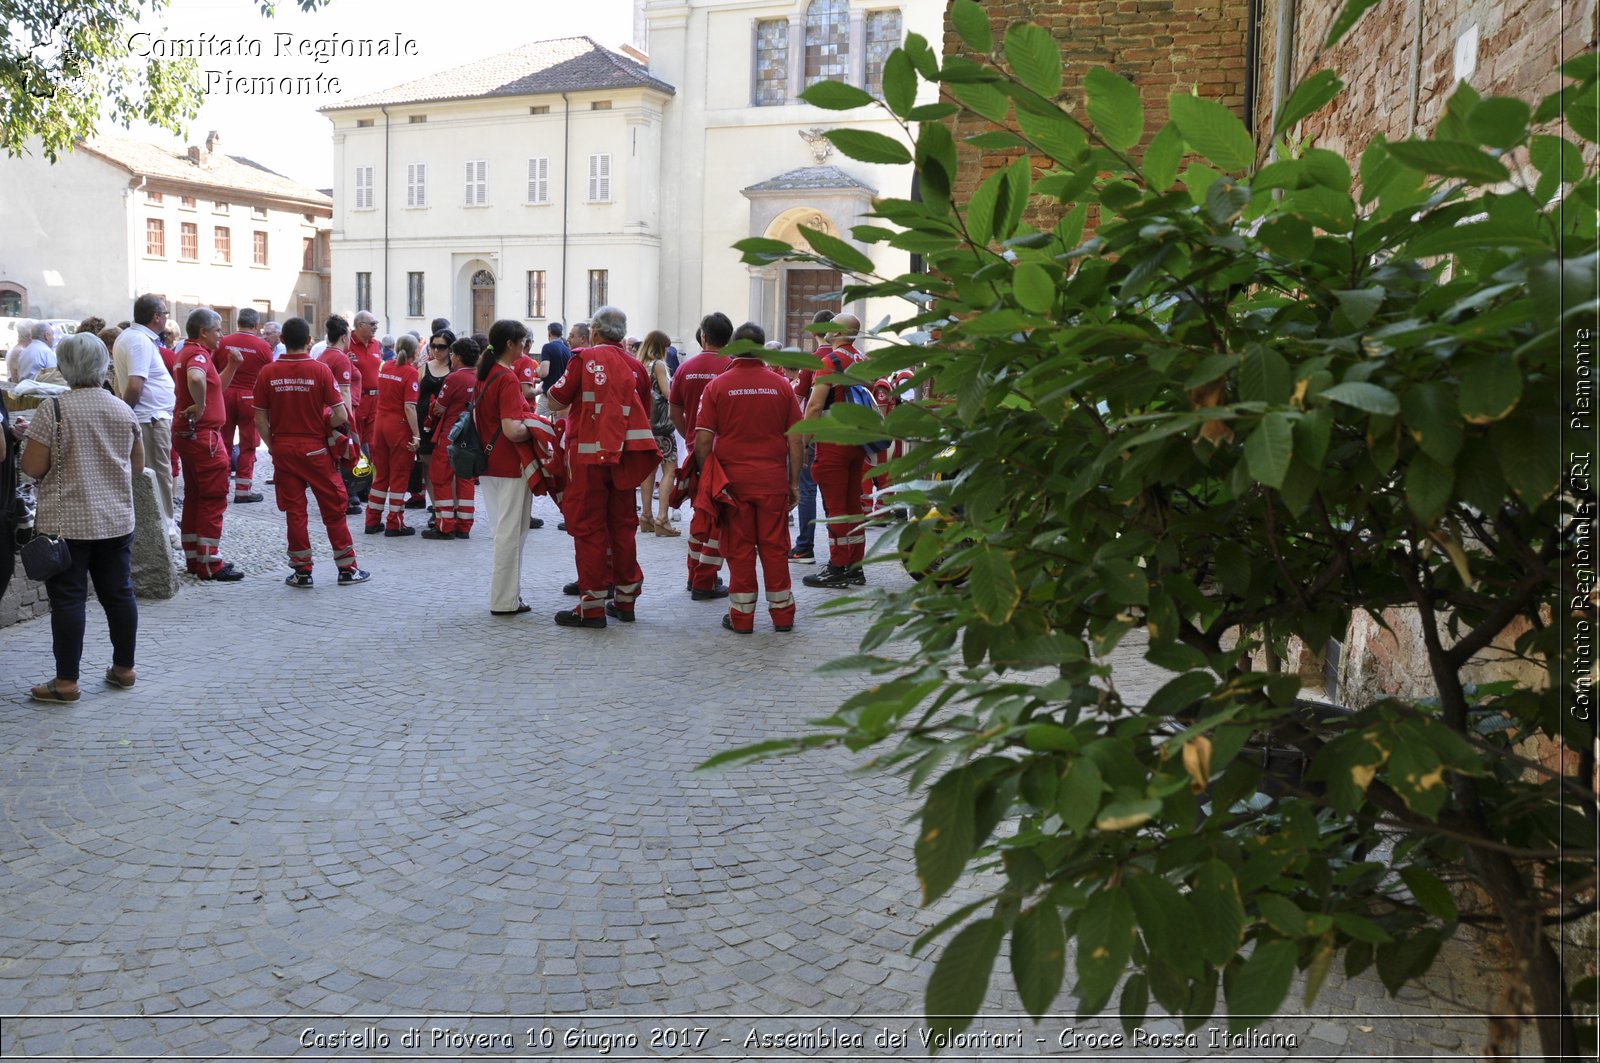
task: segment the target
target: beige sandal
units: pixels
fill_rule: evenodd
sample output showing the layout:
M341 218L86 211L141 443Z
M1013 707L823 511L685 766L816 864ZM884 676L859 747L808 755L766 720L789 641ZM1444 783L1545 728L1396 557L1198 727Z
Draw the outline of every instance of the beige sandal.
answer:
M655 526L655 534L659 537L679 537L682 533L668 521L658 521Z
M658 525L649 516L641 515L639 518L639 530L645 532L653 532L658 530Z

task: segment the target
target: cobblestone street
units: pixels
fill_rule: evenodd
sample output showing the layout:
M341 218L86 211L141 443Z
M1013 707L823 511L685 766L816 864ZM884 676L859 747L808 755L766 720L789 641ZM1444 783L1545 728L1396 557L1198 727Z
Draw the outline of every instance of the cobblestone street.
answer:
M489 532L462 543L355 536L369 585L338 588L323 531L312 519L318 586L308 593L283 587L283 516L269 502L228 509L222 552L248 573L242 584L185 583L175 600L141 603L137 687L121 692L92 681L110 660L103 615L90 603L82 701L61 709L30 704L26 687L52 674L48 617L0 632L0 802L0 1013L0 1057L9 1058L599 1058L923 1058L921 997L938 948L912 958L910 943L963 899L918 909L908 818L918 806L896 776L852 773L848 755L831 751L701 776L690 770L713 751L798 732L853 691L853 677L811 675L813 666L854 649L857 619L816 614L829 593L798 585L799 624L790 635L772 633L762 606L754 637L736 638L718 627L725 602L693 603L683 589L685 539L640 538L646 580L637 623L593 631L557 629L550 620L575 569L551 504L537 501L547 527L529 533L522 591L534 612L510 619L488 615ZM939 1058L1350 1058L1477 1057L1484 1022L1451 1011L1485 1009L1483 978L1470 949L1453 947L1432 988L1388 999L1374 975L1329 983L1309 1013L1263 1026L1297 1047L1211 1048L1203 1028L1197 1050L1088 1048L1062 1032L1120 1033L1116 1021L1074 1023L1069 1009L1037 1026L1022 1017L1002 955L979 1023L1001 1047L948 1048ZM1126 648L1117 683L1136 701L1163 681ZM749 1035L820 1029L821 1048L758 1048ZM1145 1030L1175 1035L1178 1023L1152 1018ZM874 582L905 578L874 565Z

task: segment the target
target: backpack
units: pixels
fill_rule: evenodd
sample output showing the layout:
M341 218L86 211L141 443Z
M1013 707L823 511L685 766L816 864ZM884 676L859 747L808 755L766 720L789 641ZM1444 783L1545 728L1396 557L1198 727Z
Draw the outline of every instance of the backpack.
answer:
M448 457L455 476L460 479L477 479L487 471L489 456L500 436L502 430L497 427L493 437L487 444L483 444L475 422L475 410L481 396L476 396L467 406L448 433Z
M829 409L837 401L852 405L862 406L874 411L881 420L882 413L871 390L863 384L840 384L831 386L824 403L824 410ZM869 459L874 459L887 452L893 442L886 439L860 444ZM838 354L831 350L828 355L835 373L844 373L844 365Z

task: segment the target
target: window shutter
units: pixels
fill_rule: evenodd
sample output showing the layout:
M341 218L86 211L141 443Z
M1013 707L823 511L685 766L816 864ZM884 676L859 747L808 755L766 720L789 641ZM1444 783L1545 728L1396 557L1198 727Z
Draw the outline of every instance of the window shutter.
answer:
M476 163L469 159L466 164L465 205L470 206L474 205L474 180Z
M611 198L611 156L607 154L590 155L589 180L589 199L593 202L609 202Z
M487 160L477 160L477 172L476 205L487 205L487 170L488 164Z
M528 159L528 173L527 202L534 204L546 203L549 199L548 179L549 171L549 157L537 157Z

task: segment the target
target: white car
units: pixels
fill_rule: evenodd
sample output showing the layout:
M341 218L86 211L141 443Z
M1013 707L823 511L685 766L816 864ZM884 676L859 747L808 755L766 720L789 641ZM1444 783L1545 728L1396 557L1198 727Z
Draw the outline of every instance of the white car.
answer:
M52 326L56 334L57 340L76 331L79 321L63 319L43 319L20 317L0 317L0 357L11 350L17 343L17 327L21 322L44 320Z

